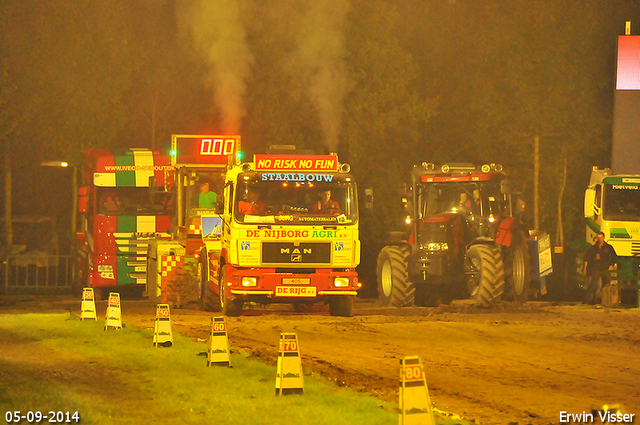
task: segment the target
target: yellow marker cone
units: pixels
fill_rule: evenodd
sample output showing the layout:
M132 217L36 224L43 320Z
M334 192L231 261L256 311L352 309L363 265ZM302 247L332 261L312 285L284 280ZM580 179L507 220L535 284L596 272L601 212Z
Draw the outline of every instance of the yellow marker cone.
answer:
M97 320L94 293L93 288L83 288L81 308L81 320L86 320L88 319Z
M153 342L153 346L157 347L161 346L166 347L171 347L173 343L169 304L157 304L156 315L154 329Z
M211 329L207 354L207 365L208 367L213 365L230 367L230 357L229 352L228 339L224 317L220 316L221 317L212 317L211 322Z
M423 367L420 357L416 356L406 356L400 360L399 416L399 425L435 425L435 421L432 407L424 374Z
M277 395L302 394L304 390L302 367L298 341L296 333L281 333L279 344L279 350L277 362L276 385L275 391Z
M112 293L109 294L105 325L104 330L118 329L122 328L121 314L120 293Z

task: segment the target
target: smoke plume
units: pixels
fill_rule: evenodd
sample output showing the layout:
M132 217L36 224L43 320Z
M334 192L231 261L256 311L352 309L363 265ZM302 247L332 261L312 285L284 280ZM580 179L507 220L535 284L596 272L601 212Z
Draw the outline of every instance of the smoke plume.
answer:
M240 131L241 119L246 114L243 99L246 89L245 81L253 62L253 57L246 43L246 33L241 21L242 5L240 0L180 0L177 8L178 24L184 35L191 39L197 52L210 66L210 73L207 79L207 84L213 88L215 103L221 115L221 128L224 133L236 134Z
M345 60L346 48L345 36L346 18L349 5L348 0L307 0L298 3L301 11L294 29L296 48L290 59L285 65L286 70L293 78L302 79L302 83L307 87L309 97L317 108L326 143L329 148L335 151L338 143L343 111L343 100L349 87Z

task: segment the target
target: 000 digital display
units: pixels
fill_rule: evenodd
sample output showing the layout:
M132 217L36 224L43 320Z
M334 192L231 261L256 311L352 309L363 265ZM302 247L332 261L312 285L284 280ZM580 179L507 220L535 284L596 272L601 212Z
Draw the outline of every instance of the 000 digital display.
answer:
M214 165L227 165L229 156L234 156L240 150L240 136L228 135L173 135L171 150L172 165L197 165L201 164Z

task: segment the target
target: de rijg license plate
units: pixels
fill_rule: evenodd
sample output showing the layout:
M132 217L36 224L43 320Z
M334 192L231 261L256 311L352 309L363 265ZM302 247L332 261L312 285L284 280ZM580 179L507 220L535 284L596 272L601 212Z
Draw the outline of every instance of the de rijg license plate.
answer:
M292 286L277 286L276 289L275 296L280 297L316 297L316 287L312 287L304 286L306 287Z

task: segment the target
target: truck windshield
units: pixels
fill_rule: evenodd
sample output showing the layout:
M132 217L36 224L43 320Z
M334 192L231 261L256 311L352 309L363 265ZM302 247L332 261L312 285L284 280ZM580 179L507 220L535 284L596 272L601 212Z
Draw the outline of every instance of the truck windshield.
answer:
M173 203L172 194L165 192L161 192L152 194L148 187L110 187L108 188L97 188L97 198L98 202L97 209L99 214L105 216L120 216L125 215L129 216L148 215L170 215L173 210Z
M234 207L234 213L236 220L240 223L275 223L296 225L317 223L352 224L357 221L357 208L356 187L350 176L344 175L317 175L322 181L310 181L306 179L302 181L271 180L262 177L262 173L241 173L238 178L239 183L235 192Z
M603 216L604 220L623 221L640 221L640 186L636 185L627 185L605 184L604 189Z

